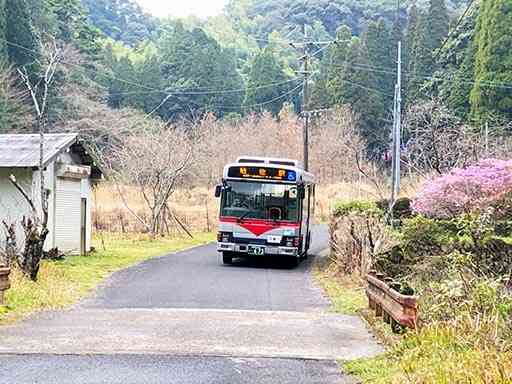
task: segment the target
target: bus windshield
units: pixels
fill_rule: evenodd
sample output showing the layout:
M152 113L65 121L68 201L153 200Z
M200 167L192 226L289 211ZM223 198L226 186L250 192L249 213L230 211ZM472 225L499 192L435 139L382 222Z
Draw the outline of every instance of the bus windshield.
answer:
M221 202L221 216L237 217L241 219L247 218L298 222L299 218L299 203L297 185L291 185L254 182L244 182L228 181Z

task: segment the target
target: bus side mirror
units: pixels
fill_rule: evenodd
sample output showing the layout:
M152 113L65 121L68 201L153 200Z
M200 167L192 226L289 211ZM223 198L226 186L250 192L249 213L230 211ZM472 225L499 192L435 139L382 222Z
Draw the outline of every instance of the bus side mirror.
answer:
M222 190L222 185L217 185L215 188L215 197L218 198L221 196Z
M303 186L299 186L298 189L298 195L299 199L304 200L305 198L305 187Z

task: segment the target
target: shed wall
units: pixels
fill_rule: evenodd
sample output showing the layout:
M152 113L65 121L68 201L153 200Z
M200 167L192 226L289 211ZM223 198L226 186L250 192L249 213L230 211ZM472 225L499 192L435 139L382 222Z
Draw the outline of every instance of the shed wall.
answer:
M19 242L24 238L22 227L20 223L24 215L30 215L31 210L29 205L20 193L12 184L9 180L9 177L12 173L16 178L17 181L30 195L32 190L32 170L28 169L8 169L0 168L0 221L5 220L7 224L16 223L16 233L19 248L24 245ZM3 229L0 233L0 240L4 246L5 238L3 235Z

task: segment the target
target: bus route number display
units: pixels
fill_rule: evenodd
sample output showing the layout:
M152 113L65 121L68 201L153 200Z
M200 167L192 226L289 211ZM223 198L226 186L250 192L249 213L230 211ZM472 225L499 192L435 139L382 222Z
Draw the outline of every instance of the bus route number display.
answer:
M284 169L275 168L259 167L252 167L239 166L235 167L230 167L228 173L228 177L239 178L261 179L265 179L285 181L296 181L297 176L295 171L288 170Z

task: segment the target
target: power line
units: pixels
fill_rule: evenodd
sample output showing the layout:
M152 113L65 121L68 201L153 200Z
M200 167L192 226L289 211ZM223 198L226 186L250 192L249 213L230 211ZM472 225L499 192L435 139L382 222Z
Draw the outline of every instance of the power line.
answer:
M387 67L377 67L364 64L354 64L347 66L331 66L337 68L354 68L365 71L379 73L395 74L396 76L396 71L386 70L391 68ZM477 81L467 80L467 78L463 78L458 80L468 84L478 85L486 87L495 88L512 89L512 83L508 83L491 81ZM444 80L445 78L438 76L428 76L424 75L416 74L410 71L404 71L403 69L402 73L409 74L410 76L428 80ZM382 68L384 69L377 69Z
M384 92L380 90L362 85L349 80L343 79L342 78L341 82L345 82L357 87L367 90L371 92L379 93L385 96L392 97L394 97L394 95Z
M146 88L144 89L155 91L160 91L155 88L136 83L110 75L102 74L102 76L121 82L141 88ZM5 39L0 37L0 41L2 41L9 45L19 48L37 55L39 53L36 51L23 46L16 43L11 42ZM64 60L61 60L62 63L90 71L94 69L91 69L79 64L68 62ZM37 56L29 55L36 60L37 60Z
M224 108L252 108L266 105L274 102L292 94L303 86L303 84L301 83L292 89L274 98L264 102L254 104L246 105L243 104L239 106L215 106L213 107L221 109Z
M454 33L455 33L462 22L463 20L469 12L475 0L471 0L460 18L455 26L450 32L443 42L440 47L437 51L435 58L434 56L434 60L435 62L438 58L442 50L449 40L453 34Z
M114 93L110 93L106 96L140 95L155 94L161 93L162 94L170 94L178 96L185 95L215 95L219 94L242 93L251 90L256 90L274 87L280 85L286 84L301 80L296 77L284 81L265 84L259 86L251 87L247 87L235 89L213 89L202 91L183 91L161 90L144 92L134 91L120 92Z
M121 92L109 95L149 94L156 93L179 95L223 94L244 92L248 90L253 90L262 89L285 84L299 80L297 77L280 82L265 84L255 87L247 87L236 89L202 89L195 91L176 91L162 90L137 83L111 75L101 75L111 79L141 88L149 89L149 92L144 92L144 93L135 91L127 92ZM25 47L2 38L0 40L5 42L10 45L18 47L32 53L37 54L37 51ZM67 62L62 60L63 63L86 70L93 70L91 69L79 64ZM31 56L35 59L37 57Z
M99 76L103 76L111 79L117 81L140 88L146 89L152 91L147 94L154 93L158 93L167 94L171 92L168 90L162 90L148 86L138 83L133 82L113 75L102 74ZM231 93L244 92L247 88L243 88L239 89L211 90L206 89L203 91L184 91L180 93L184 95L188 94L192 95L197 94L218 93ZM9 45L17 47L26 51L37 55L39 53L36 51L28 48L0 37L0 41L3 41ZM69 65L88 71L93 71L93 69L82 65L61 60L62 63ZM297 80L297 78L287 80L282 83L283 84ZM264 85L261 87L269 87L277 84L270 84L268 85ZM36 60L37 60L37 56L29 55ZM177 92L172 92L175 94L180 94Z

